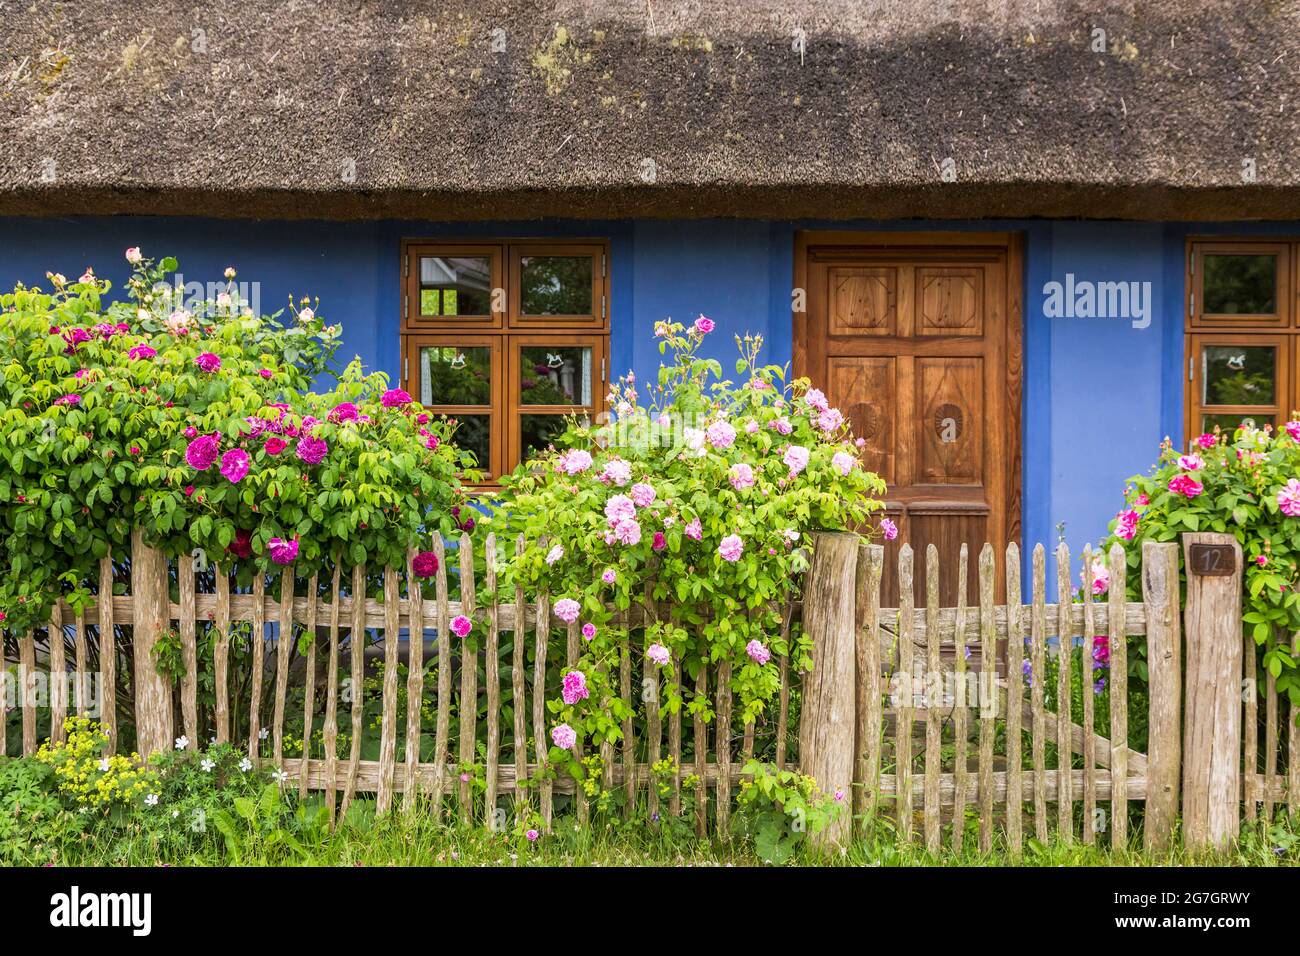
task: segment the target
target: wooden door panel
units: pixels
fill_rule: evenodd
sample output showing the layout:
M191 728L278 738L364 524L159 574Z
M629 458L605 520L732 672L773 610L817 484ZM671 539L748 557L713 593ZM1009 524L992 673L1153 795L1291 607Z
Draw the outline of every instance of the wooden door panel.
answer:
M931 357L916 359L917 415L912 423L917 430L915 445L920 453L914 481L919 484L982 484L986 425L983 403L983 359L970 357Z
M836 267L827 270L828 279L827 300L829 304L828 328L831 335L862 335L885 336L896 334L897 326L896 306L898 270L892 267L875 268L847 267Z
M826 385L828 393L836 396L837 405L850 421L855 435L867 442L861 454L864 467L878 474L888 483L896 481L895 446L897 399L896 359L888 357L866 357L853 359L829 358Z
M956 268L946 267L917 267L916 272L918 313L916 327L918 335L952 336L957 335L982 336L984 321L984 268Z

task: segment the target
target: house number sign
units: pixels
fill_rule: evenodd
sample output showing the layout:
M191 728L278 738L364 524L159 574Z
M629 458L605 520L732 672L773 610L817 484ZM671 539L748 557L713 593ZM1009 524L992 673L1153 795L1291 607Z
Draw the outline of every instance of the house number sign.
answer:
M1190 573L1199 576L1229 576L1236 572L1235 550L1230 544L1190 544L1189 556Z

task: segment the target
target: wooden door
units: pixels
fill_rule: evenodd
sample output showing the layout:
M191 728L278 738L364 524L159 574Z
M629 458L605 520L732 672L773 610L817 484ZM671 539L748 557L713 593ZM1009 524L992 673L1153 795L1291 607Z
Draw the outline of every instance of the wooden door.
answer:
M924 601L926 546L936 544L940 559L942 604L955 605L959 548L969 545L968 604L978 603L977 560L984 542L991 542L1000 556L1009 541L1019 539L1021 334L1019 246L1015 236L977 234L864 236L844 233L800 233L796 253L797 285L806 290L806 315L795 326L795 373L810 377L844 413L866 445L861 455L865 465L887 482L887 515L899 525L899 538L889 546L887 568L896 569L897 550L908 541L916 553L916 600ZM897 607L898 580L891 574L881 600Z

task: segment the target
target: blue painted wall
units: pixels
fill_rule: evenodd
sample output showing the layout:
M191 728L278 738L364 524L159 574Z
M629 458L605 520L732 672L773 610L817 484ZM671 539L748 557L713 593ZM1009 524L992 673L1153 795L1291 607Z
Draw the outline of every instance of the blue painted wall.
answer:
M399 362L399 241L406 236L605 236L611 240L612 368L652 375L659 358L650 334L654 321L669 317L685 322L704 312L719 324L708 348L730 369L733 333L762 332L770 361L791 360L790 288L792 283L794 232L802 228L1023 230L1026 236L1023 436L1023 526L1026 541L1052 543L1062 521L1072 547L1098 538L1119 504L1124 478L1149 466L1164 435L1182 442L1184 243L1190 233L1262 234L1300 231L1292 224L1181 224L1081 222L771 222L762 220L502 223L229 221L145 217L23 220L0 218L0 287L43 282L46 269L76 276L88 265L120 287L128 275L122 252L138 244L150 255L175 255L188 279L215 280L227 265L237 266L240 281L259 281L264 311L282 307L291 294L319 296L323 315L344 325L345 357L358 354L370 368L397 374ZM1153 321L1143 330L1124 319L1048 318L1044 312L1044 285L1071 273L1080 281L1150 281Z

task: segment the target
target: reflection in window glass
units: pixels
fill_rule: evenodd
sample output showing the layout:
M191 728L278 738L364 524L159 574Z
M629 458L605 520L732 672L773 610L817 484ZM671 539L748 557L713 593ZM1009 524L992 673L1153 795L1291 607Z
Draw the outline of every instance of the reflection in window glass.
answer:
M527 460L540 450L544 450L565 431L570 420L569 416L558 414L525 414L520 416L522 460ZM587 421L586 417L582 416L578 421Z
M1276 362L1274 346L1213 345L1203 347L1203 405L1273 405L1275 401Z
M1211 432L1217 427L1223 432L1231 435L1237 427L1247 423L1250 427L1261 428L1267 425L1275 425L1274 415L1246 415L1212 414L1202 416L1202 432Z
M576 256L528 256L520 258L520 314L534 316L582 316L594 314L593 301L593 258L588 255Z
M485 471L491 467L490 454L490 415L457 415L455 416L445 416L446 420L457 423L451 438L457 446L474 454L478 468Z
M520 405L590 405L592 401L591 391L592 373L592 349L588 347L568 346L529 346L520 348Z
M420 314L424 316L487 316L491 314L491 259L487 257L420 257Z
M487 347L428 346L419 348L419 370L420 402L426 405L491 405L490 363L492 351Z
M1203 257L1204 268L1203 287L1203 314L1271 314L1276 313L1277 257L1273 255L1238 255L1208 254Z

